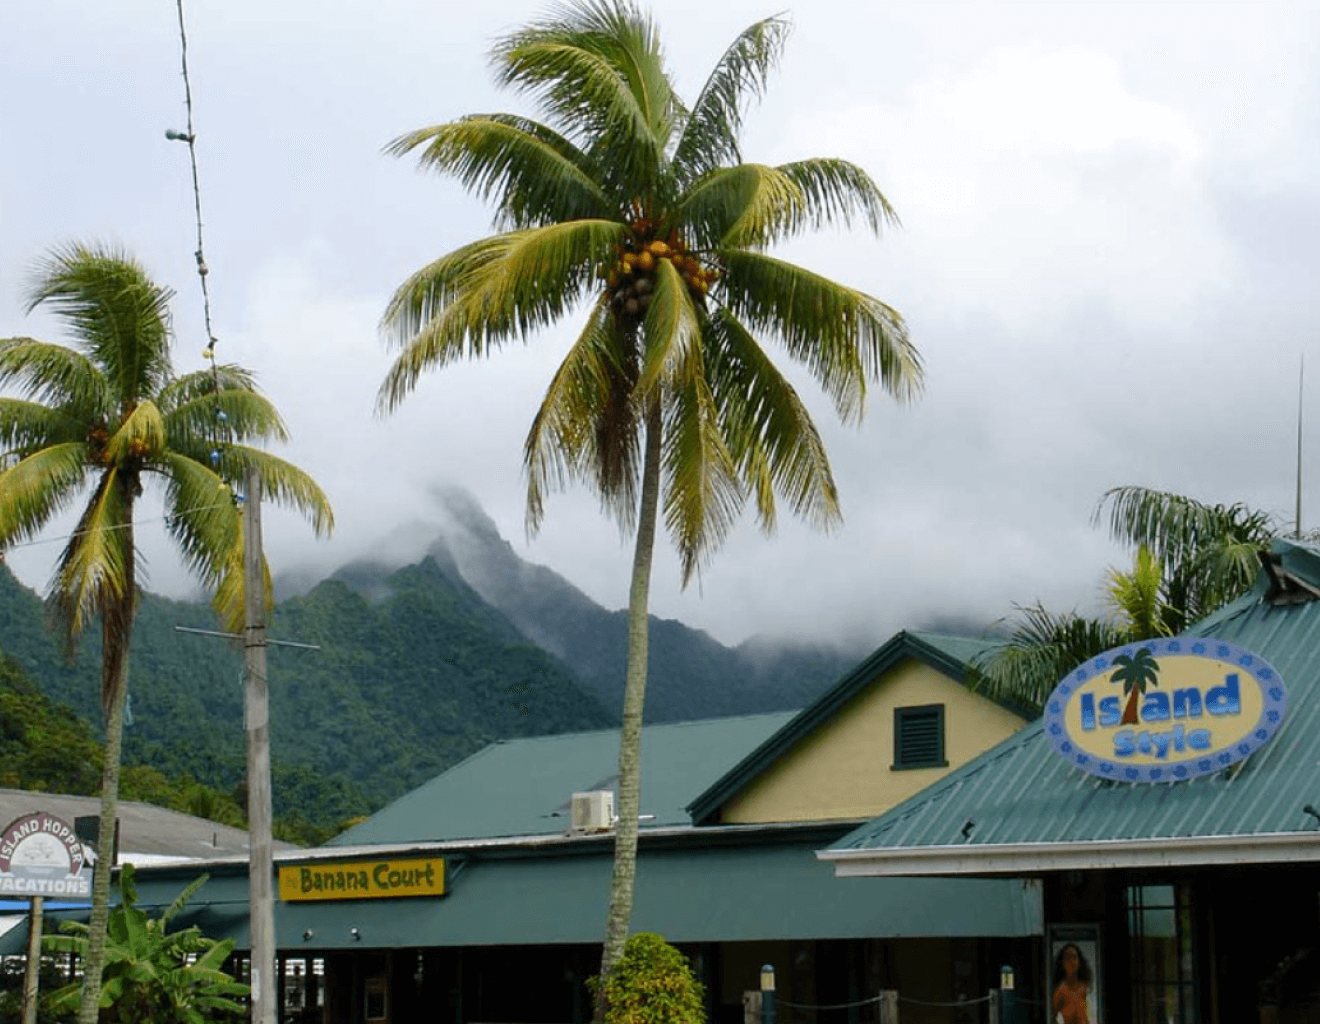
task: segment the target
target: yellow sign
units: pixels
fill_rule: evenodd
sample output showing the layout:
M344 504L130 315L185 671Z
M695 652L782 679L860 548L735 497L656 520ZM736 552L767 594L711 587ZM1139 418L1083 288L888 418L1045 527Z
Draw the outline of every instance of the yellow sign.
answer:
M279 866L279 897L285 901L317 901L374 898L401 898L423 896L439 896L444 894L444 860L440 858L313 863Z
M1176 782L1218 772L1251 754L1274 735L1286 710L1287 696L1282 679L1265 659L1228 641L1198 637L1172 637L1141 641L1107 651L1078 667L1060 682L1045 705L1045 729L1056 752L1083 771L1119 781L1146 783Z

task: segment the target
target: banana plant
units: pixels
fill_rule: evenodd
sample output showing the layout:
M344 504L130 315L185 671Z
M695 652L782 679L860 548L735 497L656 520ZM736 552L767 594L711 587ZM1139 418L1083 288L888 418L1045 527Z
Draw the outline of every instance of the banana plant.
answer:
M234 939L219 941L205 937L197 926L170 932L168 925L209 877L204 874L188 886L157 919L136 906L137 895L132 864L124 864L119 877L120 904L110 913L107 926L106 958L100 987L100 1020L126 1024L201 1024L229 1015L244 1016L249 987L234 980L223 968L234 949ZM83 922L64 922L60 933L43 939L45 952L85 956L89 943L89 925ZM81 983L76 982L52 993L51 1008L58 1012L78 1009Z

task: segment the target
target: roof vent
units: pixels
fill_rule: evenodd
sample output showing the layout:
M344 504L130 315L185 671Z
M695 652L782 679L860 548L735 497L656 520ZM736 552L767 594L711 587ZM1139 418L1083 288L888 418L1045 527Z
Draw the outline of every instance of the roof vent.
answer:
M571 799L571 822L569 831L573 834L581 834L608 831L613 827L615 821L614 808L614 793L610 790L574 792Z
M1320 589L1298 575L1288 571L1284 566L1284 560L1281 555L1275 552L1258 551L1258 557L1269 580L1269 587L1264 598L1273 605L1300 604L1320 598Z

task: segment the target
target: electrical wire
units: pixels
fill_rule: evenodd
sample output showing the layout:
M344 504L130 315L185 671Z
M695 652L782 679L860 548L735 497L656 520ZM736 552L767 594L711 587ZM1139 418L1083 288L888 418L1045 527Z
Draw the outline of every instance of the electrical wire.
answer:
M144 519L136 519L130 523L122 523L90 530L79 531L20 543L13 543L6 545L5 552L66 541L85 535L107 533L166 521L179 516L177 512L173 517L169 515ZM210 505L197 506L189 509L181 510L185 513L198 512L233 506L233 499Z

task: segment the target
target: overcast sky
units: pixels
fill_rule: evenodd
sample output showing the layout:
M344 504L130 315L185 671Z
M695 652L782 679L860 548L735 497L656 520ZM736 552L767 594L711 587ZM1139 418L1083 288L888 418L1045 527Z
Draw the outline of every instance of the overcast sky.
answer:
M927 394L906 409L877 398L860 429L837 426L828 403L802 383L831 451L847 522L823 537L786 519L771 539L746 522L689 591L680 592L672 547L661 548L651 608L734 643L753 633L881 639L936 617L988 623L1037 598L1058 609L1096 610L1103 567L1125 558L1090 521L1105 488L1136 483L1292 515L1299 358L1308 355L1305 520L1320 523L1320 407L1314 406L1320 240L1320 84L1315 3L809 2L790 9L795 28L779 73L747 125L744 158L773 164L807 156L844 156L865 166L898 210L904 226L877 240L861 232L822 233L793 244L784 255L887 300L904 313L927 366ZM432 374L393 417L373 416L375 393L390 361L376 326L391 290L421 264L489 231L489 210L459 187L380 152L399 133L470 113L530 108L493 87L484 57L494 37L545 10L529 0L459 4L405 0L186 0L185 13L218 355L254 368L295 435L283 454L311 472L331 496L340 525L332 541L316 542L299 519L268 512L265 541L276 570L343 563L392 537L426 541L438 517L437 486L468 488L523 557L551 566L610 608L626 604L630 549L582 490L554 497L539 537L524 536L521 446L533 409L580 319L488 360ZM176 5L172 0L53 0L4 5L0 36L0 336L61 337L49 319L23 310L32 264L56 242L118 241L175 290L176 370L200 369L204 345L187 146L163 138L185 124ZM681 92L691 98L734 35L780 2L659 0L653 6ZM147 540L151 589L180 596L190 592L167 547ZM8 560L29 585L44 588L58 545L12 551Z

